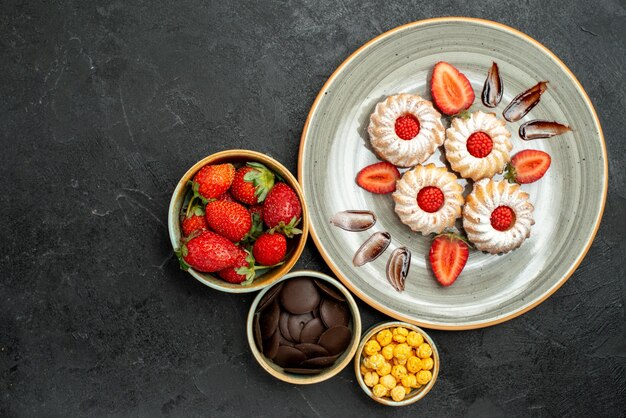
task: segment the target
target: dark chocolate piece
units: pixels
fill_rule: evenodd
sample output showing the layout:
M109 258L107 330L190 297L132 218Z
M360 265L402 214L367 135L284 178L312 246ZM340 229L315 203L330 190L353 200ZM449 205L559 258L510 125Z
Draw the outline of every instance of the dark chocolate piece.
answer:
M303 343L316 343L321 335L326 329L321 319L317 318L313 318L303 327L300 336L299 341Z
M336 213L330 220L331 224L347 231L355 232L367 230L373 226L376 222L376 217L373 212L365 210L349 210Z
M326 282L325 282L321 280L314 280L315 283L322 292L334 299L335 299L339 301L346 301L346 299L344 295L339 291Z
M327 350L330 355L335 355L343 352L348 346L352 338L352 332L345 326L337 326L330 328L321 335L318 343Z
M301 332L305 325L314 318L311 312L309 312L299 315L290 315L288 321L288 326L289 332L294 342L300 342Z
M294 346L301 351L309 358L328 356L329 354L327 350L323 347L317 344L307 343L301 343Z
M279 347L280 338L280 334L277 329L271 336L263 341L263 354L267 357L271 359L275 357Z
M353 265L359 267L374 260L377 258L384 252L391 242L391 235L387 232L376 232L367 239L356 252L353 259Z
M288 326L288 322L290 315L288 312L282 311L281 313L280 311L279 322L279 329L283 337L289 341L294 341L294 340L291 336Z
M257 312L260 312L264 310L268 305L270 303L273 301L283 287L283 283L282 282L275 286L274 286L270 289L268 291L259 302L257 306Z
M502 98L503 92L503 84L502 79L500 75L498 65L494 62L493 62L486 79L483 87L482 96L482 101L485 106L492 108L496 107L500 102Z
M288 281L284 285L280 295L280 300L282 305L285 309L293 314L302 314L313 311L318 304L319 304L320 296L316 286L314 285L313 281L307 278L296 278Z
M306 368L326 368L330 366L335 362L339 355L331 355L333 356L328 356L312 358L306 360L301 363L299 367Z
M274 363L282 367L292 367L297 366L306 360L306 355L298 349L292 347L286 346L279 346L276 354L273 358Z
M263 339L269 338L276 330L278 326L280 312L280 308L277 302L273 301L267 308L261 312L259 320L261 333Z
M351 313L348 306L345 302L341 302L328 298L323 300L320 305L320 313L321 319L328 329L337 326L342 326L347 327L351 317Z

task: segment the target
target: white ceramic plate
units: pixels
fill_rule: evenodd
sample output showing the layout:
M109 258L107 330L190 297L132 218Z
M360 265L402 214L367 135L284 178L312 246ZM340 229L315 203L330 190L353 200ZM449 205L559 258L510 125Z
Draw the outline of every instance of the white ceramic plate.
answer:
M527 35L497 23L471 18L441 18L417 22L396 28L373 39L350 56L329 79L314 102L303 131L299 159L299 177L309 209L311 232L317 247L331 268L349 289L370 305L395 318L428 328L447 329L467 329L488 326L508 320L527 311L547 298L569 278L586 254L598 228L605 202L608 172L605 146L598 119L588 97L575 77L555 55ZM378 160L370 150L366 129L375 104L389 95L407 91L431 99L428 85L432 68L437 61L449 61L469 78L477 98L471 110L488 110L479 102L483 84L492 60L497 62L504 81L504 96L496 111L498 116L515 95L542 80L549 80L549 87L539 103L523 120L507 125L512 134L513 154L527 148L544 150L552 156L552 164L547 174L538 182L523 186L535 207L535 224L530 238L518 249L508 254L496 256L472 250L466 266L456 283L448 288L441 287L434 279L428 263L429 238L413 232L395 217L391 196L374 195L357 187L353 179L360 169ZM403 245L411 249L413 255L405 293L397 293L385 279L385 265L393 248ZM573 132L549 139L523 142L516 133L520 124L532 119L554 120L571 125ZM377 213L378 223L365 232L347 232L330 225L329 220L334 213L349 209L368 209ZM384 230L392 234L392 243L385 253L373 262L357 268L351 262L354 252L371 233ZM441 153L437 151L428 162L443 166Z

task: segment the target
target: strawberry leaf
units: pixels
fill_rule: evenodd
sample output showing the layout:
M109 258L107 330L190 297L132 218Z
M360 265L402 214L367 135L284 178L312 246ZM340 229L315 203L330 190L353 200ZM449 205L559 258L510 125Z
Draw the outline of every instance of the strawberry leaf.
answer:
M242 241L245 245L249 245L255 242L258 238L263 232L263 222L261 217L259 213L252 213L252 225L249 231L244 237Z
M247 166L254 168L243 176L244 181L252 183L255 187L255 195L257 198L257 202L260 203L264 201L269 191L273 188L275 181L275 177L274 173L262 164L254 162L248 162Z
M293 217L290 222L286 224L282 221L277 225L272 228L267 232L272 233L277 231L283 233L287 238L292 238L296 235L302 234L302 230L296 227L300 222L300 218Z
M471 113L469 109L465 109L467 110L464 110L455 115L452 116L454 117L458 117L463 119L466 120L471 118Z
M175 249L175 254L179 262L180 268L185 271L187 271L190 267L190 265L185 261L183 257L187 256L188 252L187 246L183 245L182 247L176 250Z
M509 163L507 163L506 169L506 173L504 174L504 178L510 183L517 183L517 178L516 180L517 175L515 167L514 167Z

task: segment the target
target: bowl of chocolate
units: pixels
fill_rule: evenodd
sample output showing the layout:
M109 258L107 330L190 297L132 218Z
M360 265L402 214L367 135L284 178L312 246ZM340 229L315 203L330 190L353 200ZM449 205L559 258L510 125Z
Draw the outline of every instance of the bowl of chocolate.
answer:
M337 374L349 364L356 353L361 333L361 321L359 311L355 301L346 288L334 279L322 273L311 271L295 271L285 275L270 287L263 289L253 301L247 320L247 336L252 353L260 365L269 373L278 379L295 384L312 384L326 380Z

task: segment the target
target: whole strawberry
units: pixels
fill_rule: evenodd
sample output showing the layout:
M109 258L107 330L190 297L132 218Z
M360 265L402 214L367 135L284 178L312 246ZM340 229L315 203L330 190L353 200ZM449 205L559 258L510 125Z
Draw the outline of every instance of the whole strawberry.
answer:
M182 269L186 270L190 267L201 272L216 272L234 266L239 252L239 248L225 238L210 231L205 230L198 235L186 241L176 253L179 259Z
M206 165L199 170L194 177L192 184L193 190L205 199L215 199L217 198L228 190L232 183L235 175L235 167L229 163L224 164L212 165Z
M302 231L294 227L299 223L302 212L302 208L297 195L293 189L284 183L280 182L273 187L268 194L263 205L263 220L268 227L283 232L286 236L291 237L302 232Z
M252 224L251 216L247 209L239 203L224 201L212 201L207 204L205 208L207 224L212 230L224 237L233 242L237 242L241 241L251 228Z
M207 224L204 211L201 207L197 206L192 210L190 214L184 217L181 225L183 234L185 237L189 236L194 232L203 230L207 228Z
M234 284L240 284L246 281L252 281L255 273L253 269L246 269L249 267L254 265L254 260L248 251L239 248L234 266L218 271L218 275L227 282ZM239 274L237 270L243 268L247 270L243 274Z
M258 214L261 219L262 219L263 215L263 205L259 204L257 204L249 207L248 209L251 214L251 215Z
M217 200L233 202L237 202L236 201L233 197L229 191L227 191L221 195L217 198Z
M283 260L286 254L287 244L285 236L279 233L263 233L255 242L253 246L253 255L256 261L259 265L270 266L277 264Z
M249 162L246 166L239 168L236 172L231 188L231 193L236 200L248 205L253 205L264 201L270 189L274 186L275 178L274 174L264 165L259 163Z

